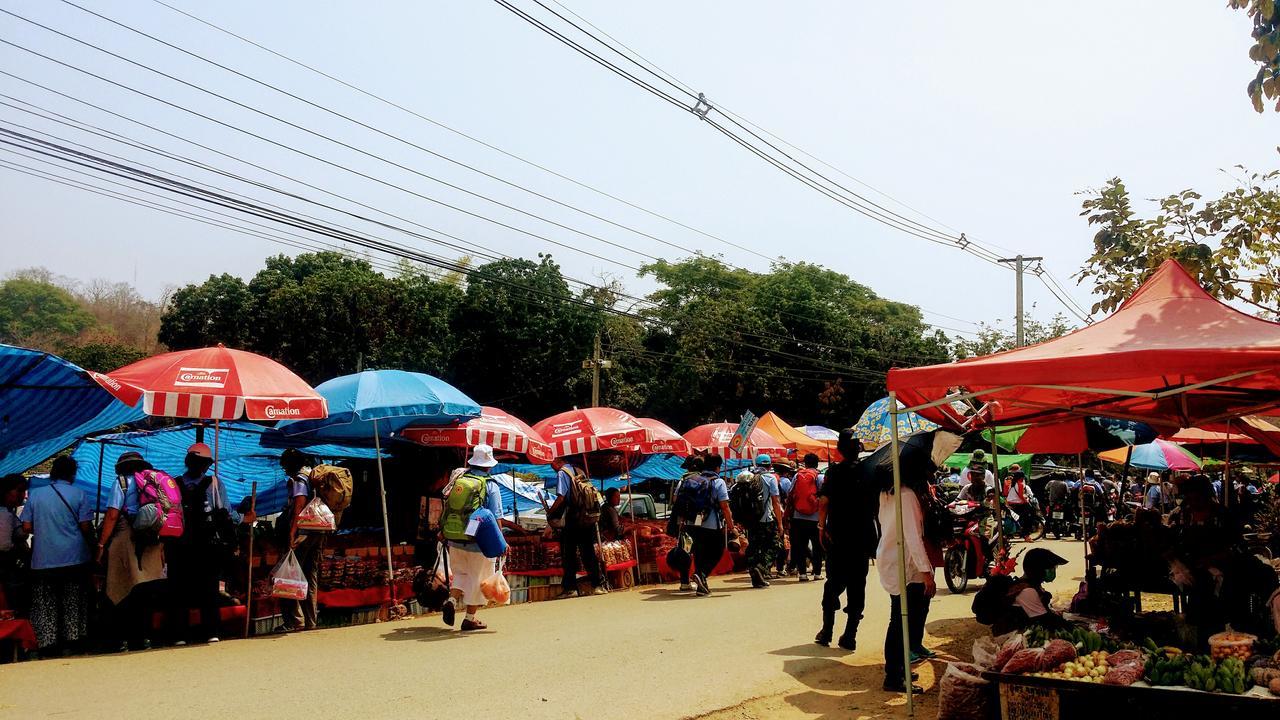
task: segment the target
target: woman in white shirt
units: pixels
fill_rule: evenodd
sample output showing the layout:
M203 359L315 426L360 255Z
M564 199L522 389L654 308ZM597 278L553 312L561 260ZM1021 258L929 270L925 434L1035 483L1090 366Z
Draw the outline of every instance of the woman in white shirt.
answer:
M892 488L881 493L878 519L882 530L875 560L882 587L891 595L891 615L884 646L885 668L884 690L892 692L908 692L905 682L905 659L902 640L901 603L905 594L909 638L911 647L922 647L925 620L930 600L936 592L933 564L926 549L923 524L923 511L916 491L904 484L902 488L902 524L904 539L903 555L898 552L898 516ZM905 563L907 587L902 589L899 573ZM909 689L913 694L924 691L913 683Z

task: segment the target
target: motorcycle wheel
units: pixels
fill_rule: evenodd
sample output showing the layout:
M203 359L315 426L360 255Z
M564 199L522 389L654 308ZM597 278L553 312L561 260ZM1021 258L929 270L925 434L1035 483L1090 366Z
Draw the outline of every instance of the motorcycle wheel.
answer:
M967 561L966 553L960 547L952 547L947 550L944 556L944 578L947 586L952 594L961 594L966 590L968 582Z
M1064 535L1062 524L1063 523L1059 521L1054 521L1052 530L1056 540L1061 540Z
M1034 542L1044 539L1048 531L1047 524L1045 520L1041 517L1036 517L1035 523L1027 537L1028 542Z

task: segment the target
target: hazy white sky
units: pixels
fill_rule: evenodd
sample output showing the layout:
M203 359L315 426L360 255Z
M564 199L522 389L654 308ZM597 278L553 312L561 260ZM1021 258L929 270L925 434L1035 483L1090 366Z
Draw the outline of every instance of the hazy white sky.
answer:
M1253 113L1243 90L1251 75L1247 16L1204 1L1035 3L673 2L623 3L563 0L565 4L706 95L950 227L1007 251L1042 256L1064 282L1088 254L1092 232L1078 216L1081 191L1118 175L1143 199L1191 187L1212 193L1232 184L1222 170L1241 163L1260 170L1275 168L1277 115ZM938 325L973 330L968 322L1012 316L1013 274L866 220L765 165L691 116L653 98L539 32L493 2L170 2L186 10L533 161L766 255L823 263L892 298L920 305ZM513 213L157 76L1 14L0 36L346 167L629 265L682 254L671 247L547 203L218 70L54 0L0 0L0 6L395 162L618 243L628 251ZM0 272L41 264L70 277L133 280L148 295L219 272L251 275L266 255L294 250L0 169ZM77 2L418 144L681 246L723 253L731 263L763 270L767 262L553 178L293 66L146 0ZM488 248L523 257L550 251L573 278L617 277L636 293L653 287L622 266L555 247L207 122L0 44L0 69ZM287 182L0 75L0 92L247 176L286 186ZM0 126L29 125L104 150L204 179L212 177L0 106ZM1028 299L1044 317L1062 308L1034 281L1028 281ZM1088 304L1088 292L1070 282L1075 298ZM0 151L0 160L35 164ZM333 203L312 189L289 188ZM532 0L512 1L544 14Z

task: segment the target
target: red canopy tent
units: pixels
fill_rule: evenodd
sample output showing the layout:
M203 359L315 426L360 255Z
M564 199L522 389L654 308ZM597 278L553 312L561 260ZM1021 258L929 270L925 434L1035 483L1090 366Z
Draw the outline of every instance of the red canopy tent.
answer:
M966 425L965 401L993 402L985 416L970 424L1043 424L1076 416L1099 415L1140 421L1165 429L1199 426L1280 406L1280 325L1242 313L1208 295L1180 265L1169 259L1112 316L1063 337L1032 346L948 364L889 370L887 385L909 409L952 428Z

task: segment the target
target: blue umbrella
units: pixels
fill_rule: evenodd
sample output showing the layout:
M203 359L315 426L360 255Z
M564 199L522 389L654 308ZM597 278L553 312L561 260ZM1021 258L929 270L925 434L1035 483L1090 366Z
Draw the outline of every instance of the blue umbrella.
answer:
M886 397L871 404L864 412L854 427L855 435L865 443L877 448L889 442L891 434L890 398ZM897 418L899 436L904 436L937 429L938 425L914 413L898 413ZM899 402L898 407L902 407Z
M481 406L451 385L430 375L396 370L368 370L328 380L315 388L327 403L329 414L325 419L281 422L276 429L287 436L303 436L315 441L355 441L372 440L376 449L389 577L394 577L381 449L381 440L413 424L444 424L479 417Z

